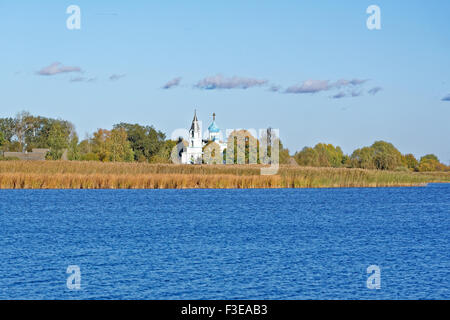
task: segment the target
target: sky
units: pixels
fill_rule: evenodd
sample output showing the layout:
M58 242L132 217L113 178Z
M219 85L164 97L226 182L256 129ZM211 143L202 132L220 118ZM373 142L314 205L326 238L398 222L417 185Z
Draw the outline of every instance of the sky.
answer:
M96 1L88 0L22 1L0 0L0 117L10 117L23 110L42 116L65 119L73 122L81 139L99 128L111 128L113 124L124 122L152 125L170 136L177 128L189 128L195 110L207 128L213 112L217 113L216 122L222 129L249 128L260 129L270 127L279 129L282 142L292 153L320 142L339 144L346 154L380 139L391 142L403 153L412 153L417 157L434 152L445 164L450 164L450 34L450 1L397 1L365 0L343 1L328 0L314 1L234 1ZM371 4L380 7L381 30L368 30L366 23L370 15L365 11ZM81 29L67 29L67 7L77 5L81 12Z

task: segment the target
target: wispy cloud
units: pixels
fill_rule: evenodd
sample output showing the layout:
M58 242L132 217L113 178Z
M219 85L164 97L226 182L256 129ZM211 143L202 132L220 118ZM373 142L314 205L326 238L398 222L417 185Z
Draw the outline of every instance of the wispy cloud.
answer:
M75 77L70 79L70 82L95 82L96 80L96 78L92 78L80 77Z
M179 86L180 83L182 78L180 77L176 77L178 78L175 78L166 83L162 88L163 89L169 89L174 87Z
M374 95L383 90L382 89L381 87L375 87L373 88L372 88L369 90L368 91L369 94Z
M340 99L346 97L346 94L344 92L340 92L330 97L333 99Z
M116 81L120 79L125 77L127 75L125 74L112 74L109 78L109 80L114 81Z
M288 87L285 91L285 93L301 94L306 93L315 93L328 90L331 88L329 80L314 80L310 79L305 81L300 85L296 85Z
M362 95L362 91L360 90L353 90L347 93L341 91L336 94L331 96L330 98L335 99L339 99L347 97L358 97Z
M442 97L442 101L450 101L450 94L449 94L443 98Z
M282 89L281 86L275 85L273 85L267 90L273 92L278 92Z
M359 86L369 81L365 79L353 79L349 80L345 79L341 79L334 82L327 80L318 80L310 79L305 81L301 84L288 87L285 91L285 93L301 94L308 93L317 93L323 91L327 91L333 89L349 88ZM338 98L343 98L342 94L338 94L334 95ZM351 94L352 96L356 96L356 90L355 95Z
M332 84L332 87L341 88L341 87L356 86L361 85L367 82L369 80L365 79L359 79L355 78L355 79L348 80L344 79L341 79L337 81Z
M220 74L215 76L205 78L199 81L195 86L196 88L208 90L221 89L247 89L252 87L256 87L266 85L268 81L259 79L239 77L235 76L231 78L226 78Z
M63 65L59 62L55 62L50 65L36 72L39 75L46 76L50 76L59 74L64 73L78 72L82 72L82 71L80 67L72 66L65 66Z

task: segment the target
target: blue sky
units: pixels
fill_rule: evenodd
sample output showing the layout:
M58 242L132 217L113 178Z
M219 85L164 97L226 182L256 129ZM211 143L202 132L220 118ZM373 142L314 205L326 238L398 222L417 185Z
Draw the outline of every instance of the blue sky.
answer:
M22 110L45 116L67 119L74 123L81 138L99 128L110 128L114 123L129 122L153 125L169 135L174 129L189 127L194 108L207 126L214 111L217 115L217 122L221 128L279 128L282 140L291 152L322 142L337 144L347 153L378 140L389 140L404 153L412 153L418 156L435 152L444 163L450 163L450 101L445 101L450 94L450 34L450 1L260 1L47 1L43 2L0 0L0 7L0 117L11 116ZM368 30L366 8L374 3L381 8L381 30ZM81 7L81 30L68 30L66 9L70 4ZM382 89L374 94L368 93L373 88Z

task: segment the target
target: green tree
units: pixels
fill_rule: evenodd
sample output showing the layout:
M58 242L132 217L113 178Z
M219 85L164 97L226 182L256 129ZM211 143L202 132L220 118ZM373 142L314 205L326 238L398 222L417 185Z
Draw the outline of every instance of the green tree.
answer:
M375 169L376 167L374 161L374 150L370 147L362 147L364 148L357 149L353 152L350 158L351 167L366 169Z
M341 167L343 163L344 159L344 155L340 147L335 147L331 144L318 143L314 148L306 147L301 151L294 154L294 158L298 164L303 166L324 167Z
M0 147L3 147L6 142L7 142L4 136L4 134L1 130L0 132Z
M129 142L134 153L135 161L150 161L152 157L157 156L161 150L161 149L165 147L165 134L151 126L143 126L136 124L121 123L114 125L114 129L122 128L126 131Z
M125 130L124 128L116 128L118 129L113 129L110 133L109 137L105 141L109 156L109 161L116 162L129 162L133 161L134 157L134 153L132 149Z
M177 141L170 140L166 140L163 145L158 152L158 153L150 158L150 162L153 163L171 163L171 154L173 150L173 148L177 145Z
M338 167L342 166L343 157L344 155L340 147L335 147L331 144L327 144L319 143L313 148L316 150L318 157L318 166L325 167Z
M350 159L350 162L353 167L368 169L390 170L394 170L402 165L402 154L390 143L383 141L377 141L370 147L365 147L354 151Z
M12 118L0 118L0 132L2 132L4 138L7 142L11 143L13 138L15 134L15 120Z
M376 168L382 170L393 170L402 165L402 156L399 150L398 150L390 143L383 141L376 141L371 147L374 151L374 163Z
M295 161L301 166L318 166L319 162L319 156L317 152L314 148L308 147L304 147L300 152L296 152L294 156Z
M26 129L24 134L24 138L27 150L30 151L34 148L49 148L49 136L53 126L56 120L50 119L43 117L36 117L29 115L26 120Z
M78 145L78 149L80 153L80 160L87 161L98 161L100 160L97 154L93 152L93 145L92 140L89 136L85 138L87 139L81 141Z
M49 133L48 140L48 146L50 147L50 151L47 156L47 159L56 160L60 160L65 150L68 146L68 134L65 128L58 122L53 123Z
M421 156L420 162L427 160L433 160L439 162L440 162L437 156L433 154L428 154L426 155L422 157Z
M78 141L78 137L76 133L73 133L70 139L70 141L68 147L68 160L81 160L81 154L79 145Z

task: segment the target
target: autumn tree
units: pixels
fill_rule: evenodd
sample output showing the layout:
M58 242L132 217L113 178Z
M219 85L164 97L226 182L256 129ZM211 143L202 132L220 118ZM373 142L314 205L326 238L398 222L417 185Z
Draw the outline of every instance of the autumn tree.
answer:
M302 166L316 166L318 163L318 156L317 151L310 147L305 147L300 151L295 153L294 158L297 163Z
M440 162L437 156L433 154L429 154L422 157L421 158L419 164L418 169L420 172L439 171L445 171L447 168L444 164L440 163Z
M419 162L418 161L413 154L407 154L402 157L402 162L404 166L413 171L417 171L418 169Z
M279 144L279 164L289 164L290 162L291 157L287 148L284 148L283 144L280 139Z
M106 162L112 161L113 162L126 162L133 161L134 157L133 151L128 140L127 134L124 128L118 128L110 131L103 129L98 129L94 134L92 140L92 152L96 154L98 159L101 161Z
M342 150L339 146L335 147L331 144L318 143L314 148L309 147L305 147L302 151L296 153L294 156L295 161L300 165L304 166L323 167L341 167L343 163L344 157Z

